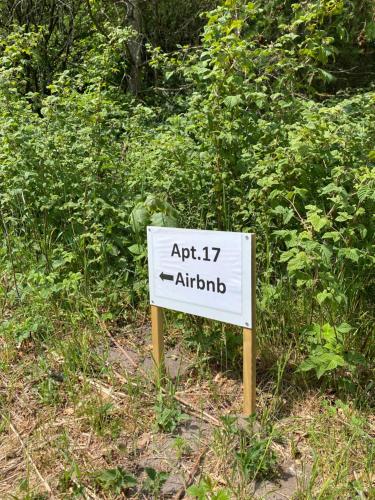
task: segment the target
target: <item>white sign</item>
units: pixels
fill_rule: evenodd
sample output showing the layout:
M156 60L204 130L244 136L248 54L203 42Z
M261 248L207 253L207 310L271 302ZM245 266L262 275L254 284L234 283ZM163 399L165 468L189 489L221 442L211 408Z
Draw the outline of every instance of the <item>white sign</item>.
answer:
M150 300L153 305L193 314L245 327L252 328L251 249L251 235L242 233L155 227L147 227Z

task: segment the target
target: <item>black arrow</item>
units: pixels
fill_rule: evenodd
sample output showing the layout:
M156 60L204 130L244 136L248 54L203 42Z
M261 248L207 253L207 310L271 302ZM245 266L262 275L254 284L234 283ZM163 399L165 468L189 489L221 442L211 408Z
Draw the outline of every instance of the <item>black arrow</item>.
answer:
M165 274L163 271L160 275L160 277L163 281L165 280L174 281L174 276L169 274Z

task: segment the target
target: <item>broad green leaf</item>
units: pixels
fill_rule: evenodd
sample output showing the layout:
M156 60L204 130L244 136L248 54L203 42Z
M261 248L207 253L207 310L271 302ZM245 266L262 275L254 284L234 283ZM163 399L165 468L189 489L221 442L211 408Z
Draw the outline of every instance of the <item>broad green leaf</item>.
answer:
M149 213L147 209L142 205L138 205L140 206L135 207L132 212L130 216L130 223L133 229L133 231L138 233L145 229L148 224L149 224L150 220Z
M289 272L293 272L297 270L302 270L309 266L309 259L305 251L300 251L294 257L289 260L288 265L287 267Z
M151 225L155 226L168 227L177 227L177 223L176 218L170 215L167 215L161 212L155 212L151 217Z
M331 231L323 234L322 237L324 239L331 239L335 242L339 241L340 239L340 233L337 231Z
M295 256L298 251L295 249L293 248L287 251L282 253L279 259L280 262L286 262L290 260L293 256Z
M316 232L320 232L321 229L325 226L329 224L329 221L327 217L321 216L316 213L313 213L309 215L307 220L309 221Z
M224 100L224 102L229 108L233 108L238 105L242 103L242 96L240 95L229 95L231 96L227 96Z
M339 222L345 222L349 220L353 219L353 216L351 215L346 212L339 212L339 214L336 218L335 220Z
M131 253L135 255L141 255L143 252L144 254L144 249L143 245L138 244L134 244L129 247L128 248Z
M340 325L336 327L337 331L338 331L343 334L349 333L349 332L353 330L353 327L347 323L341 323Z
M360 251L358 249L354 248L343 248L338 251L338 255L341 257L345 257L345 258L350 260L356 263L358 262L361 255Z
M325 290L322 292L318 293L316 297L318 302L320 305L326 301L327 299L331 299L332 298L332 294L330 291L326 290Z
M298 366L297 371L298 372L304 372L317 369L316 368L316 366L314 362L309 358L305 360Z

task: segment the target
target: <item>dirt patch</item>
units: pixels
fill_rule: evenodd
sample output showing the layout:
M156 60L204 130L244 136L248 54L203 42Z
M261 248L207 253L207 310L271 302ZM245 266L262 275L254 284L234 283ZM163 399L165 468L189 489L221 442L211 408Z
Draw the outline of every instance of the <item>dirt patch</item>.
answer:
M289 460L280 466L280 477L275 481L264 481L255 483L254 494L255 498L263 498L269 500L285 500L285 498L291 499L296 493L306 485L307 479L311 473L311 465L308 463L302 464L296 461Z

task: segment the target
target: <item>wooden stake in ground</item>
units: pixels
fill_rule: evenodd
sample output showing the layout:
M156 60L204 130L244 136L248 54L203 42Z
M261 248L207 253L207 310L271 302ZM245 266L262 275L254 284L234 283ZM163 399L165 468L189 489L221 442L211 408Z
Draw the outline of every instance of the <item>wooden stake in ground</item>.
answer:
M256 359L255 334L253 329L244 328L243 331L243 392L244 396L243 407L243 412L246 417L254 413L255 413L256 405L256 367L255 369Z
M164 360L164 350L163 327L163 309L157 306L151 305L151 314L152 334L153 356L155 366L158 370L162 369L163 364Z
M255 235L252 233L251 257L252 305L252 328L243 328L243 391L244 395L243 410L244 415L248 416L256 412L256 344L255 323L256 319L255 315L256 289L256 244Z

